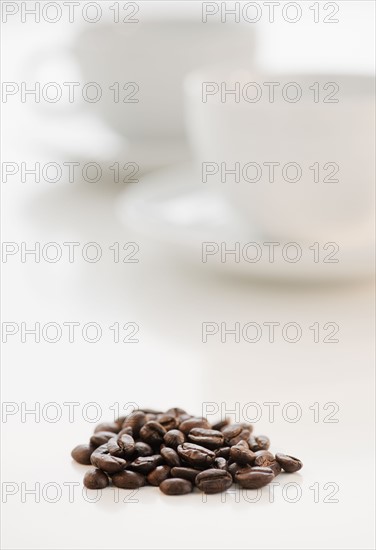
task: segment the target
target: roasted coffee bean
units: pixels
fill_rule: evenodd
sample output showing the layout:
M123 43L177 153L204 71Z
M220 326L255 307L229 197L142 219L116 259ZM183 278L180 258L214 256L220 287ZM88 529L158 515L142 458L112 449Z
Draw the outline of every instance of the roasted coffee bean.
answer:
M239 465L239 464L235 462L229 465L228 466L228 470L229 472L232 476L234 481L235 481L235 477L238 471L239 472L246 472L251 470L251 466L249 465Z
M178 423L175 416L167 414L160 414L159 416L158 414L156 421L164 427L166 431L174 429L177 427Z
M186 436L193 428L199 428L210 429L210 426L207 420L203 418L193 417L183 421L179 426L179 430L183 432Z
M114 456L109 455L111 454L97 454L93 453L91 456L91 463L96 467L110 474L115 473L124 469L126 465L126 461L124 459Z
M230 423L230 419L228 418L221 420L218 422L214 424L213 423L212 429L221 431L222 429Z
M122 448L119 446L117 437L114 437L108 441L107 446L108 451L110 455L115 456L122 458L124 458Z
M198 445L190 443L185 443L177 447L177 451L180 457L190 465L192 466L203 465L211 465L215 457L214 453L210 450Z
M108 477L104 472L99 469L94 468L87 471L84 476L83 483L86 488L96 490L105 488L109 485L109 481Z
M91 463L90 459L92 452L93 454L94 448L89 444L81 444L83 445L78 445L71 451L71 455L74 460L80 464L86 465L90 465Z
M178 407L174 407L167 410L166 413L167 415L171 415L175 417L179 417L183 415L185 415L188 413L183 409Z
M146 422L146 416L145 412L141 411L135 411L127 416L122 425L122 429L127 428L132 428L132 433L136 437L138 437L141 428Z
M106 443L112 438L115 436L115 433L111 431L100 431L100 432L93 433L95 434L90 438L90 444L95 447L98 447Z
M133 437L133 431L132 427L128 426L129 427L122 428L118 434L119 439L122 435L126 434L129 435Z
M141 487L145 485L145 477L139 473L132 471L128 470L124 470L115 474L111 477L113 485L119 488L130 489L136 489Z
M214 468L220 469L223 470L227 470L227 460L222 457L217 457L219 458L215 458L213 464Z
M225 491L231 486L233 481L231 475L227 471L218 469L208 469L198 474L195 481L196 486L202 491L208 494L213 494Z
M222 447L220 448L215 450L214 452L216 457L222 457L226 459L227 461L230 457L230 453L231 447Z
M271 482L274 478L274 474L271 468L265 467L255 467L245 471L239 471L235 474L235 478L236 482L244 488L249 489L257 489L262 487L266 485Z
M146 475L151 471L158 466L162 464L163 460L162 455L151 455L153 456L139 457L137 458L129 465L129 469L133 470Z
M287 455L281 453L277 453L275 456L277 462L278 462L285 472L292 473L297 471L301 469L303 465L301 461L297 458Z
M270 445L270 441L268 437L263 435L259 436L253 436L251 435L248 440L248 444L251 450L255 452L257 451L264 450L268 450Z
M275 463L275 458L273 454L268 451L262 450L264 451L256 451L254 454L255 457L254 462L254 466L260 466L269 467L274 461Z
M188 435L188 439L192 442L210 449L215 449L223 445L224 439L223 434L219 431L209 429L197 428L192 428Z
M230 425L226 426L221 430L223 434L224 438L224 442L227 446L231 446L231 445L230 441L234 439L236 437L242 432L243 428L240 424L232 424L234 425Z
M170 473L170 466L166 465L162 465L158 466L147 475L147 480L149 484L155 486L159 486L163 481L169 477Z
M186 479L194 483L196 477L200 472L200 470L195 469L186 467L182 467L178 466L180 467L173 467L170 472L170 476L179 478Z
M248 448L248 444L244 441L240 441L239 443L231 447L230 454L230 458L234 461L240 465L252 464L255 459L255 454Z
M159 413L158 414L150 413L146 413L145 418L146 422L153 421L155 421Z
M97 425L94 431L94 433L101 432L111 432L118 433L119 431L119 427L116 422L105 422Z
M169 447L176 448L185 442L185 435L179 430L173 429L175 430L169 430L164 436L164 440L165 444Z
M163 413L164 412L159 410L148 408L145 408L141 409L137 409L142 412L143 412L147 415L152 415L156 417L158 415Z
M185 479L179 478L170 478L163 481L159 486L160 490L167 495L181 495L190 493L193 489L193 486L191 482Z
M167 464L168 465L172 467L178 466L182 465L181 464L179 456L175 450L169 447L165 447L160 450L161 455Z
M245 428L243 428L239 434L229 440L229 444L230 446L237 445L239 442L248 440L251 434L251 432L249 429ZM248 442L247 445L248 447Z
M275 476L279 475L281 472L281 467L279 463L276 460L270 464L269 467L273 472Z
M156 446L161 444L163 442L163 438L166 432L165 428L160 424L156 421L152 420L143 425L140 431L140 438L144 441L152 446Z
M138 456L142 456L142 457L146 456L150 456L153 454L153 450L151 446L146 443L141 441L137 441L134 446L135 454Z
M118 444L119 446L122 450L125 458L130 458L134 454L135 448L135 443L133 437L127 434L123 434L122 436L118 438Z

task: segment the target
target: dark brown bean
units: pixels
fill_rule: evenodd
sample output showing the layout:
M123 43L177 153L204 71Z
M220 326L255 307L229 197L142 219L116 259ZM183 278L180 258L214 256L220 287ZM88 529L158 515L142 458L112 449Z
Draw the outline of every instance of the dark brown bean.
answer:
M259 436L253 436L251 435L248 440L248 444L251 450L255 452L257 451L264 450L268 450L268 449L270 445L270 441L268 437L263 435Z
M197 475L195 482L196 485L199 489L207 494L213 494L225 491L231 486L233 481L231 475L227 471L218 469L209 469L203 471Z
M90 439L90 444L95 447L98 447L106 443L112 438L115 436L115 433L111 431L101 431L93 434Z
M180 466L181 464L179 456L175 450L169 447L165 447L160 450L161 455L167 464L171 467Z
M230 423L230 419L228 418L221 420L214 424L213 423L212 429L221 431L222 429Z
M136 489L141 487L145 485L145 477L139 473L133 471L127 470L122 471L114 474L111 479L113 484L117 487L127 489Z
M194 483L196 477L200 472L201 471L196 469L185 467L175 467L171 469L170 474L172 477L183 478L181 479L186 479Z
M215 450L214 452L216 457L222 457L226 459L227 461L230 457L230 453L231 447L222 447L220 448Z
M175 416L167 414L160 414L159 416L158 414L156 421L164 427L166 431L174 429L177 427L178 423Z
M175 417L180 417L181 415L185 415L188 413L183 409L178 407L174 407L169 409L166 411L166 414L171 415Z
M99 489L103 489L109 485L109 480L107 475L99 469L93 468L86 472L83 481L84 486L89 489L97 490Z
M95 451L91 456L91 463L98 468L110 474L115 473L124 469L126 465L126 461L124 459L106 454L95 454Z
M147 480L149 484L155 486L159 486L163 481L169 477L170 473L170 466L166 465L162 465L158 466L147 475Z
M271 468L263 467L255 467L245 471L239 471L235 474L235 478L236 482L244 488L249 489L257 489L262 487L266 485L271 482L274 478L274 474Z
M262 451L256 451L254 454L255 458L254 463L255 466L262 466L266 467L270 466L274 461L275 463L275 458L273 454L268 451L264 450L260 450Z
M252 464L255 459L255 454L248 448L248 444L244 441L240 441L239 443L231 447L230 453L230 457L232 460L240 465Z
M129 469L133 470L146 475L147 474L159 465L162 464L163 460L161 455L151 455L153 456L140 457L136 458L129 466Z
M153 454L153 450L151 446L146 443L141 441L137 441L135 444L135 454L138 456L150 456Z
M223 470L227 470L227 461L223 457L219 457L214 459L213 466L215 468Z
M210 449L215 449L223 445L224 439L224 435L220 431L208 429L198 428L192 428L188 435L188 439L193 443L206 447Z
M123 452L125 458L130 458L134 454L135 448L135 443L133 437L127 434L123 434L122 436L118 438L118 444Z
M190 465L193 466L208 465L212 464L215 457L214 453L210 450L198 445L190 443L185 443L182 445L178 446L177 451L180 457Z
M169 430L164 436L164 440L165 444L169 447L176 448L185 442L185 435L179 430L173 429L175 430Z
M193 489L193 486L191 482L185 479L179 478L170 478L163 481L159 486L160 490L167 495L181 495L190 493Z
M132 427L128 426L120 430L120 432L118 434L118 438L125 434L129 435L133 437L133 431Z
M74 460L80 464L86 465L90 465L91 463L90 459L91 455L94 450L93 446L89 444L81 444L83 445L78 445L71 451L71 455Z
M297 471L301 469L303 465L300 459L287 455L281 453L277 453L275 456L277 462L278 462L285 472L292 473Z
M152 446L160 445L163 441L163 438L166 432L165 428L160 424L156 421L152 420L143 425L140 431L140 438L144 441Z
M183 432L186 436L193 428L199 428L210 429L210 426L207 420L203 418L193 417L182 422L179 426L179 430Z
M243 428L239 434L229 440L229 445L231 446L235 445L244 440L245 441L247 441L249 438L251 434L251 431L245 428ZM248 447L248 442L247 445Z
M132 434L136 437L138 437L141 428L146 422L146 416L145 412L141 411L135 411L127 416L122 425L122 429L127 428L132 428Z

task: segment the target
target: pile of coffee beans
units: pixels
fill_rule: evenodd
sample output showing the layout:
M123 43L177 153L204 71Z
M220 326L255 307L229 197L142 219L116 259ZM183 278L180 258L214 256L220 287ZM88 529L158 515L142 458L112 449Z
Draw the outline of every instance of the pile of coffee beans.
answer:
M208 495L227 490L235 482L245 489L259 489L271 482L283 470L290 473L302 469L302 463L299 459L283 454L273 454L269 451L270 441L265 435L254 436L252 424L242 423L230 424L227 419L212 425L205 418L193 416L180 408L171 408L165 412L161 412L148 409L136 410L127 416L118 418L115 422L102 423L97 426L88 444L79 445L73 449L71 455L78 463L95 466L85 474L83 482L88 489L102 489L108 486L111 481L114 486L127 489L136 489L146 485L158 486L165 495L180 495L192 492L194 486Z

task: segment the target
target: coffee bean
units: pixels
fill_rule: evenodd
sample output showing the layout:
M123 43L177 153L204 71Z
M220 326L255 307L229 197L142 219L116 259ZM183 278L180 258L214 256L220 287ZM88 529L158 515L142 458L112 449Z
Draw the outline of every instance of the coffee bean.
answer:
M170 473L170 466L166 465L162 465L158 466L147 475L147 480L149 484L155 486L159 486L163 481L169 477Z
M227 471L218 469L208 469L198 474L195 481L196 486L202 491L208 494L212 494L222 492L226 490L231 486L233 481L231 475Z
M117 437L114 437L108 441L107 446L108 451L110 455L115 456L122 458L124 458L122 448L119 446Z
M126 461L123 459L118 457L112 456L109 454L95 454L95 451L91 456L91 463L98 468L110 474L115 473L124 469L126 465Z
M119 427L116 422L105 422L97 425L94 431L94 433L101 432L111 432L118 433L119 431Z
M185 415L188 413L183 409L178 407L174 407L167 410L166 413L167 415L171 415L175 417L179 417L183 415Z
M136 489L141 487L145 485L145 477L139 473L132 471L128 470L124 470L115 474L111 477L113 485L119 488L130 489Z
M74 460L80 464L86 465L90 465L91 463L90 459L91 455L94 450L93 446L89 444L81 444L83 445L78 445L71 451L71 455Z
M134 453L135 449L135 443L133 437L127 434L124 434L118 438L118 444L119 446L122 450L125 458L131 458Z
M132 433L136 437L138 437L141 428L146 422L146 416L145 412L141 411L135 411L127 416L122 425L122 429L127 428L132 428Z
M210 449L215 449L223 445L224 439L224 435L220 431L208 429L198 428L194 428L190 430L188 435L188 439L193 443L206 447Z
M166 432L165 428L160 424L156 421L152 420L143 425L140 431L140 438L145 442L151 445L151 446L155 446L159 445L163 442L163 438Z
M118 434L118 438L125 434L129 435L133 437L134 434L133 431L132 427L128 426L129 427L122 428Z
M210 429L210 426L207 420L203 418L192 417L182 422L179 426L179 430L183 432L186 436L193 428L199 428Z
M182 465L181 464L179 456L175 450L169 447L165 447L160 450L161 455L167 464L168 465L172 467L178 466Z
M252 464L255 459L255 454L248 448L248 444L242 440L237 444L231 447L230 454L230 458L240 465Z
M212 429L220 431L226 426L230 423L230 419L228 418L221 420L218 422L214 424L213 423Z
M239 465L239 464L235 462L229 465L228 466L228 470L229 472L232 476L234 481L235 481L235 477L238 472L247 472L251 470L251 466L249 465Z
M258 451L262 450L266 450L268 449L270 445L270 441L268 437L266 436L256 436L256 437L251 435L248 440L248 444L250 449L255 452Z
M255 458L254 461L254 465L257 466L262 466L266 467L270 466L274 461L275 463L275 458L273 454L268 451L262 450L260 451L256 451L254 454Z
M177 427L178 423L175 416L167 414L160 414L159 416L158 414L156 421L164 427L166 431L174 429Z
M250 430L246 428L242 428L241 432L236 436L228 440L229 445L231 446L236 445L240 442L243 441L247 441L251 434ZM248 447L248 442L247 445Z
M135 454L138 456L150 456L153 454L153 450L151 446L146 443L141 441L137 441L134 446Z
M275 457L277 462L278 462L285 472L292 473L297 471L301 469L303 465L301 461L298 459L294 457L280 453L277 453Z
M170 478L163 481L159 486L160 490L167 495L181 495L190 493L193 489L193 486L191 482L185 479L179 478Z
M133 470L146 475L151 471L158 466L162 464L163 460L161 455L151 455L153 456L139 457L137 458L129 464L129 469Z
M194 483L196 477L200 472L200 470L195 469L186 467L182 467L180 466L178 467L173 467L170 472L170 476L179 478L186 479Z
M227 461L230 457L230 453L231 447L222 447L220 448L215 450L214 452L216 457L222 457L226 459Z
M230 425L226 426L221 430L223 434L224 438L224 442L226 446L230 446L236 443L231 443L232 440L238 436L242 432L243 428L240 424L232 424L234 425Z
M214 453L210 450L198 445L190 443L185 443L177 447L177 451L180 457L187 462L190 466L205 465L211 465L215 457Z
M265 467L255 467L245 471L238 471L235 475L235 479L243 488L250 489L257 489L262 487L266 485L271 482L274 478L274 474L271 468Z
M281 467L279 463L276 460L269 465L269 466L272 470L275 476L279 475L281 472Z
M109 481L108 477L104 472L99 469L95 468L88 470L85 474L83 481L84 486L89 489L97 490L99 489L103 489L109 485Z
M215 468L223 470L227 470L227 462L223 457L219 457L214 459L213 466Z
M177 448L177 447L185 442L185 435L179 430L173 429L175 430L169 430L164 436L164 441L166 445L173 448Z
M106 443L112 438L114 437L115 433L111 431L99 431L101 432L96 432L90 439L90 444L95 447L98 447Z

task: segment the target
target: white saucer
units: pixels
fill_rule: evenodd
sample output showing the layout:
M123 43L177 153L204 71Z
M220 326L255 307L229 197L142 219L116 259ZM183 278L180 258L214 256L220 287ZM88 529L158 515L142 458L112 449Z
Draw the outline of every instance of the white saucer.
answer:
M122 194L117 205L117 212L122 224L160 243L164 251L183 258L189 262L208 269L212 268L241 276L296 281L318 282L359 279L372 276L374 267L373 260L374 242L347 245L339 242L339 252L333 257L339 259L338 263L314 262L313 253L309 248L313 243L300 244L302 251L301 259L295 263L290 263L283 258L282 249L286 242L281 240L281 246L277 247L274 262L269 262L269 248L262 243L274 240L258 231L256 227L251 228L225 199L215 187L202 183L191 165L184 164L157 171L145 177ZM202 261L202 242L218 243L219 249L224 242L228 250L234 249L234 243L239 242L241 248L248 243L258 243L261 247L261 257L258 262L249 263L240 254L240 261L236 262L233 255L228 255L225 262L221 261L221 252L207 257L207 263ZM250 246L248 257L256 253L256 249ZM320 252L326 257L333 249L328 249Z

